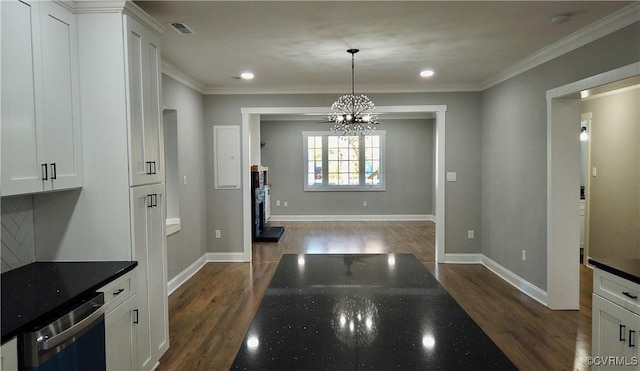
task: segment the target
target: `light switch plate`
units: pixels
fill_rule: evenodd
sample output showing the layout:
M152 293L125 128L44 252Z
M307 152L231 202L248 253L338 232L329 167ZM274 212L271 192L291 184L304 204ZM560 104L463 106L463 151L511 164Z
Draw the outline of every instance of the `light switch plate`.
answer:
M446 180L449 182L455 182L457 179L457 173L455 172L447 172L446 175Z

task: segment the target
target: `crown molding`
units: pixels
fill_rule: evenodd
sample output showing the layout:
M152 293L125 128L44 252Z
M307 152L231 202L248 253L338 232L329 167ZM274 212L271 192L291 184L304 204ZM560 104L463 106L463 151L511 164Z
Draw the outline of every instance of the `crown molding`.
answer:
M161 62L161 72L166 75L174 79L192 89L204 95L206 90L204 86L199 82L166 60L162 59Z
M147 27L160 34L165 32L166 28L152 17L145 12L130 0L110 0L92 1L86 0L84 1L78 1L68 2L69 5L73 7L73 13L78 14L116 13L122 13L133 17Z
M217 95L263 94L347 94L351 89L351 85L285 85L286 86L248 87L237 88L221 87L215 87L211 86L204 89L204 94ZM472 83L448 83L444 84L437 84L421 85L415 84L411 85L405 84L363 84L358 86L357 94L386 93L418 93L441 92L471 92L480 91L480 84Z
M541 49L522 60L491 76L483 81L481 85L481 90L485 90L518 75L563 55L596 40L634 23L640 21L640 2L636 2L598 21L593 23L566 37Z
M479 82L460 83L424 84L407 85L403 84L359 85L358 90L362 93L419 93L442 92L474 92L486 90L498 84L572 51L634 23L640 21L640 2L636 2L560 40L545 47L499 72ZM338 94L350 91L350 86L344 85L292 85L257 87L226 87L206 86L168 62L162 60L162 72L201 93L208 95L274 94ZM113 4L114 1L94 1L90 3L106 3Z

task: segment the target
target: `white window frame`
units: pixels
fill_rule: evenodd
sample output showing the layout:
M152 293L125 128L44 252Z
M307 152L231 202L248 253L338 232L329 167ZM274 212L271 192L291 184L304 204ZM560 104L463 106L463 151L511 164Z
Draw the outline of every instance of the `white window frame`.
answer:
M302 131L303 149L303 181L304 191L322 191L386 191L386 165L385 161L386 151L386 131L382 130L376 130L369 134L380 136L380 183L377 185L368 185L364 184L356 185L328 185L328 151L327 140L328 136L342 136L338 133L329 131ZM323 154L323 185L308 185L308 157L307 138L310 136L323 136L323 142L322 150ZM364 159L361 158L360 174L362 180L365 169L364 164ZM360 152L363 153L363 147Z

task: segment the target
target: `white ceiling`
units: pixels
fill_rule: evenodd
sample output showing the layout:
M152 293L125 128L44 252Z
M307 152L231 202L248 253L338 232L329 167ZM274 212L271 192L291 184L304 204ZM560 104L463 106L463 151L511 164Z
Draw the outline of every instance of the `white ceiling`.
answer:
M359 48L361 52L355 55L356 77L356 92L393 91L476 90L516 63L633 3L616 1L334 1L135 1L139 6L168 28L162 36L162 57L167 65L185 75L202 92L350 92L351 66L347 48ZM195 33L190 35L180 35L166 24L177 21L186 23ZM552 15L571 13L571 22L556 24L551 22ZM232 78L245 71L255 73L254 80L237 80ZM437 75L430 78L420 78L419 71L432 68Z

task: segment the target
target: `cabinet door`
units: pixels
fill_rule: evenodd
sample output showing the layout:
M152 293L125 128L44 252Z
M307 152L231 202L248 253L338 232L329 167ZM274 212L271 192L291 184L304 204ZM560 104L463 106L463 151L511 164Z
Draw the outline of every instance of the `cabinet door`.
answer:
M41 24L42 50L43 106L44 112L46 147L46 160L49 167L49 181L45 186L45 190L54 189L68 189L82 186L82 174L81 135L79 103L78 68L75 15L61 5L51 2L42 2L40 14Z
M126 30L129 113L129 128L130 182L132 186L162 182L164 177L163 133L160 112L160 59L159 36L152 32L129 16L125 16Z
M39 2L2 1L0 5L2 9L1 29L2 67L1 71L2 91L1 95L2 103L1 117L2 127L1 137L2 177L2 196L38 192L44 189L46 167L41 166L45 163L44 144L45 140L43 114L41 110L42 89L39 8Z
M150 311L151 335L152 354L155 361L159 360L162 355L169 348L168 315L167 276L166 235L165 228L166 228L165 205L165 185L163 183L149 186L149 193L153 196L154 207L148 209L150 214L148 221L148 238L149 264L148 268L149 288L149 302L152 309Z
M108 313L105 317L106 356L107 370L135 370L137 367L137 338L134 325L136 304L136 295L134 294L117 307Z
M149 192L149 187L142 186L131 188L131 215L134 256L132 258L138 262L137 268L136 293L138 300L138 324L136 325L137 347L137 369L148 369L152 368L151 355L150 315L149 290L148 283L150 279L149 272L148 229L150 213L147 209L152 208L152 198Z
M164 204L164 183L154 185L135 187L131 189L134 254L134 259L138 261L137 272L137 288L139 316L139 322L137 326L138 346L138 369L149 370L159 359L169 346L168 335L168 314L166 256Z
M18 359L17 338L15 337L3 344L0 348L0 370L5 371L14 371L18 370Z
M592 352L593 356L599 356L593 370L619 370L622 364L630 370L637 370L639 365L635 364L635 368L629 367L634 360L632 357L638 355L638 330L640 317L627 310L620 306L594 294L592 305L593 310L592 325Z

